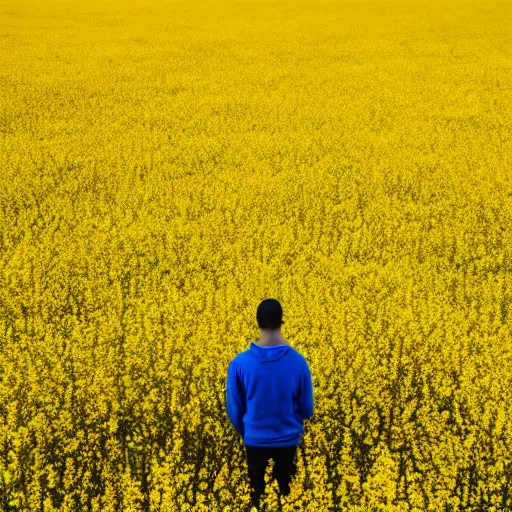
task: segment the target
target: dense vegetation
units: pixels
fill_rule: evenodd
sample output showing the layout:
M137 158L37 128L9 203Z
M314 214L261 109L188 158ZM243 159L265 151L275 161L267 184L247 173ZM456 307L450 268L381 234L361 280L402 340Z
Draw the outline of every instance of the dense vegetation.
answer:
M239 510L250 499L243 445L226 416L224 399L227 364L257 336L256 307L263 298L278 297L284 310L283 336L309 361L315 388L315 415L307 423L298 458L299 472L284 510L497 511L512 506L512 121L510 45L511 10L494 0L411 3L404 0L277 0L84 2L7 0L1 3L0 230L0 509L7 511L132 511ZM265 498L268 511L277 504L275 481Z

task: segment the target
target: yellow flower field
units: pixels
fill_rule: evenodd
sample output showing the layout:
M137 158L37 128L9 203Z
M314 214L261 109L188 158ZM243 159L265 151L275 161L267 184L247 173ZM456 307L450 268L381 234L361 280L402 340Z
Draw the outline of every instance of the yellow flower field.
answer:
M307 421L291 496L279 501L276 481L266 487L265 511L504 511L512 508L512 11L507 0L408 1L404 0L169 0L141 1L3 0L0 7L0 511L219 511L240 511L249 503L249 483L242 441L225 414L225 382L228 363L259 336L255 310L263 298L278 298L284 309L283 336L309 360L315 390L315 415Z

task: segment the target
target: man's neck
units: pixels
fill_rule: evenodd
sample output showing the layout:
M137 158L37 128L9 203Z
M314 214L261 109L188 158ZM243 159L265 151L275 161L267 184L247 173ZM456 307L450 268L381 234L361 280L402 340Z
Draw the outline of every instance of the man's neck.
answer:
M261 337L257 340L256 344L260 346L268 346L283 345L287 344L287 341L281 336L274 336L276 337L262 338Z

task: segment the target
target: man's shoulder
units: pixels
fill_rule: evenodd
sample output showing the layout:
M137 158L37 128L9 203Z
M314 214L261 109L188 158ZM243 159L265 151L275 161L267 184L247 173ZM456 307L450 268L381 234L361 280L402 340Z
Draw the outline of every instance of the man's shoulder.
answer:
M240 365L241 364L246 360L249 355L249 349L246 350L241 352L240 352L233 358L229 364L235 367Z
M308 364L307 360L299 351L292 347L292 349L294 353L295 358L303 364L307 366Z

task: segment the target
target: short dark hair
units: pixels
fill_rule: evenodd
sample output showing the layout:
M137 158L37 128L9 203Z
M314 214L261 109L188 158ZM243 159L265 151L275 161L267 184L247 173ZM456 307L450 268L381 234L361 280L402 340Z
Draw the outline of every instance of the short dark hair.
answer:
M269 298L262 301L257 308L257 321L260 328L263 329L278 330L284 322L282 319L283 311L281 305L278 300Z

